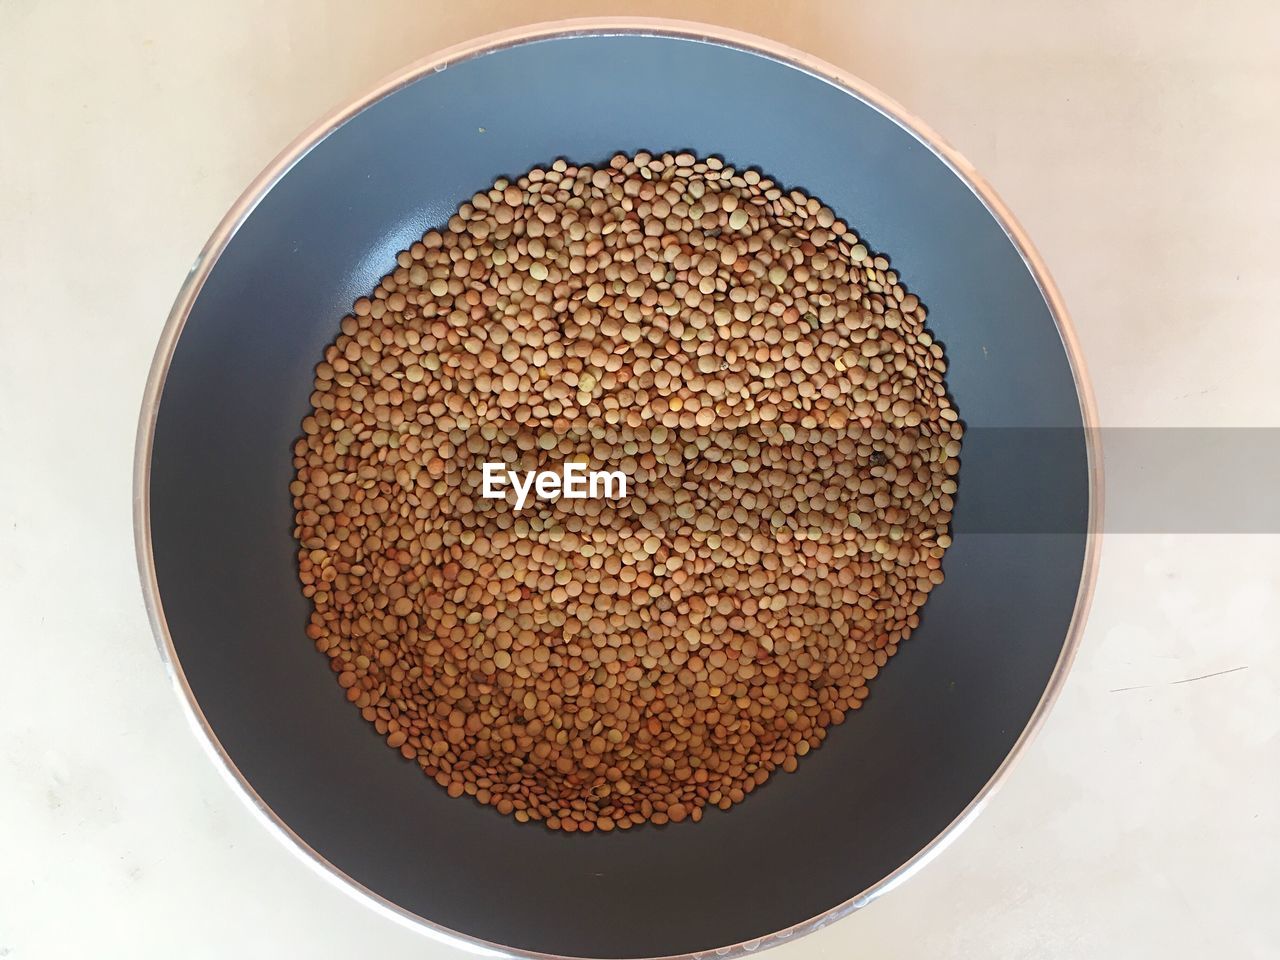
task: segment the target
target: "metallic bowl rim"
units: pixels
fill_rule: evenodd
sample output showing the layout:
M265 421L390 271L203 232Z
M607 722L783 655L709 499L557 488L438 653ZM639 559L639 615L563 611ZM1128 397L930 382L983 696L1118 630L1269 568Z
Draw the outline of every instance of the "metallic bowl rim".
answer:
M1061 295L1031 241L989 184L957 150L901 105L847 71L787 45L741 31L690 21L640 17L603 17L548 21L486 35L444 49L406 66L305 130L257 176L226 214L196 258L166 320L148 376L137 431L133 483L133 512L135 544L144 601L162 660L198 739L238 796L279 841L331 883L384 916L440 942L482 956L535 960L573 960L489 942L445 927L393 903L347 875L298 836L256 792L218 740L196 700L177 657L159 593L151 535L150 510L150 471L157 413L172 356L191 309L214 265L257 204L310 150L356 114L421 77L484 54L540 40L586 36L632 35L693 40L756 54L800 70L864 102L914 136L967 185L1005 232L1032 274L1052 314L1069 361L1083 418L1089 482L1089 516L1081 578L1064 645L1044 693L1019 737L999 767L959 815L913 857L871 887L819 915L775 932L736 944L651 960L699 960L706 957L737 958L809 933L862 908L902 883L945 849L982 811L1036 734L1061 691L1080 644L1097 578L1102 528L1102 463L1095 401L1077 337Z

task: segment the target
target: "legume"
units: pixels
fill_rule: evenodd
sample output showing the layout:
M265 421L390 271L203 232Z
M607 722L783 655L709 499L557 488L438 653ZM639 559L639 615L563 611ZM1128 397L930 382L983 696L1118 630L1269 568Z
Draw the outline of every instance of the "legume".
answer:
M918 610L941 580L963 430L945 390L943 351L925 329L926 310L879 256L821 201L710 157L642 153L596 168L559 161L477 194L405 252L369 296L357 301L319 363L291 483L302 588L314 607L306 631L365 720L452 796L468 795L516 818L571 832L699 820L707 806L727 808L822 743L829 727L861 707L877 674L919 622ZM496 459L532 471L572 460L627 472L635 488L627 501L538 500L522 510L479 496L481 463Z

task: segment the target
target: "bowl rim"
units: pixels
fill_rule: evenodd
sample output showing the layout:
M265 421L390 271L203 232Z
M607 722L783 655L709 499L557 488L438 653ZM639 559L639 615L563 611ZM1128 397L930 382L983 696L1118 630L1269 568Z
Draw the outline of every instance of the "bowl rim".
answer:
M160 598L151 534L150 475L157 414L173 353L192 308L208 276L242 224L271 189L315 146L358 113L425 75L489 53L542 40L590 36L640 36L697 41L759 55L801 71L855 97L901 127L935 155L969 188L1007 235L1033 277L1051 313L1066 352L1082 414L1088 474L1089 507L1084 560L1074 608L1060 655L1038 704L1005 759L964 809L916 854L878 882L829 910L783 929L739 943L650 960L695 960L702 957L735 958L803 936L857 911L900 885L943 851L983 810L1033 739L1059 695L1079 647L1096 584L1101 547L1103 497L1102 456L1095 399L1075 331L1064 302L1044 262L1013 215L971 163L926 124L884 93L847 71L793 47L743 31L693 21L645 17L587 17L541 22L484 35L446 48L409 64L311 125L267 165L229 209L195 259L167 317L149 370L137 429L133 476L133 522L136 552L143 597L160 656L196 737L237 795L278 840L325 879L385 917L437 941L484 957L566 960L570 958L498 944L451 929L396 904L352 878L306 843L258 794L223 747L196 700L179 661Z

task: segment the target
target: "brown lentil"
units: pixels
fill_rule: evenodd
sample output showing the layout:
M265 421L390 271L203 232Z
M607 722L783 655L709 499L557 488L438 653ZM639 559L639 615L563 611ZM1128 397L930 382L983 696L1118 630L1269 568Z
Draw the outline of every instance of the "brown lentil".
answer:
M925 329L925 309L877 254L820 201L714 159L641 153L596 168L559 161L477 194L405 252L369 296L358 300L316 369L310 412L293 452L299 577L313 608L307 632L353 703L392 746L455 797L470 795L517 819L571 831L683 822L740 801L779 768L788 771L868 696L867 686L919 622L918 610L942 577L963 429L945 391L943 351ZM627 501L541 500L520 510L478 496L481 463L488 458L530 470L573 460L628 472L634 486Z

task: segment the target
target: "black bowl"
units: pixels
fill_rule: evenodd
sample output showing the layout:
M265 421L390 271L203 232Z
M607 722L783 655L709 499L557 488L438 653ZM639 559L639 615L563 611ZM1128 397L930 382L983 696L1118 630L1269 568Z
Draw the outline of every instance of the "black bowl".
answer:
M1061 683L1084 618L1095 560L1098 474L1090 401L1064 311L1035 253L993 194L962 160L885 98L836 70L763 41L692 25L608 22L535 28L489 39L414 66L302 137L257 180L215 233L179 297L157 353L139 432L136 499L138 546L145 590L162 650L202 737L279 835L367 901L453 943L503 952L602 957L662 956L759 945L807 931L870 901L928 859L979 807L1043 715ZM776 776L739 806L682 825L570 836L516 822L474 802L451 799L413 764L399 761L350 706L304 633L309 607L297 584L291 496L291 445L307 410L314 365L354 299L368 291L394 257L480 187L561 156L582 164L637 150L713 153L819 195L892 263L929 309L931 326L949 354L949 388L968 426L945 583L931 595L920 627L874 686L873 697L791 776Z

